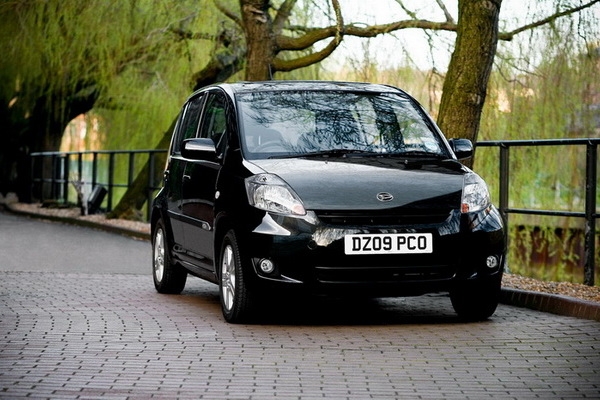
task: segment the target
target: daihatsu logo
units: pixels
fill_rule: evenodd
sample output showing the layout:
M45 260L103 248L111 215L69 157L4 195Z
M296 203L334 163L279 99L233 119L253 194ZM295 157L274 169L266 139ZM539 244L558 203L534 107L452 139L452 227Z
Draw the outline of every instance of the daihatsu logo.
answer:
M384 202L388 202L392 200L393 200L393 195L389 193L385 192L381 192L376 195L376 196L379 201Z

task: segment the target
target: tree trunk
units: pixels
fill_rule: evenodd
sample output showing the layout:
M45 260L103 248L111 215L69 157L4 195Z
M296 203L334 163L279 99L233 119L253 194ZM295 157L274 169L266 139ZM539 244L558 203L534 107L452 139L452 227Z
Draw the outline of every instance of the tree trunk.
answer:
M247 53L247 59L245 80L259 81L272 79L271 65L276 53L276 48L273 30L273 22L268 12L269 4L269 0L240 0L240 7L242 11L242 16L246 41Z
M459 16L456 43L450 62L444 84L438 120L438 125L448 138L467 138L476 143L490 73L492 68L498 40L498 25L501 0L459 0Z
M107 218L120 218L132 220L146 220L145 216L142 216L139 211L148 200L149 180L151 171L149 159L144 165L115 208L107 214ZM154 163L153 179L154 185L158 185L163 180L163 166L165 165L167 154L160 153L155 156ZM177 119L174 119L171 125L163 135L155 149L168 149L172 133L176 123ZM152 205L148 203L148 208Z

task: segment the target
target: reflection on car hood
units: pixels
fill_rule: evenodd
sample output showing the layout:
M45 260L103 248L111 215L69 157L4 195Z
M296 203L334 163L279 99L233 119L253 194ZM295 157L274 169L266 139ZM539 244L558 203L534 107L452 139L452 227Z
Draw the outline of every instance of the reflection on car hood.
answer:
M401 207L411 207L424 209L439 208L443 209L459 208L465 171L453 161L449 163L437 162L412 167L400 159L378 159L357 157L340 160L284 159L252 160L252 163L269 173L276 174L287 182L299 195L307 209L318 210L380 210ZM376 197L380 193L390 193L394 198L388 201L381 201Z

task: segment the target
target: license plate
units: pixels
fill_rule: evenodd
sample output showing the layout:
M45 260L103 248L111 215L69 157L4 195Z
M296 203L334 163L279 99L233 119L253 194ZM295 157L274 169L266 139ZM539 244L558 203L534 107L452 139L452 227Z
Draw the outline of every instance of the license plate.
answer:
M368 234L346 235L344 238L345 254L349 255L366 254L408 254L433 253L433 238L431 233L422 233L420 234Z

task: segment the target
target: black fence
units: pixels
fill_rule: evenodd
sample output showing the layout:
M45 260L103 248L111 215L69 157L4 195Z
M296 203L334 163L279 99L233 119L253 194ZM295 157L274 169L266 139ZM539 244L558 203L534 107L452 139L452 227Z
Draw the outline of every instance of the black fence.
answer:
M128 151L93 151L71 152L40 152L31 154L31 198L42 202L53 201L64 204L75 203L81 206L87 206L88 199L92 200L95 194L99 204L94 204L104 211L109 212L113 209L116 191L120 189L124 191L131 186L139 171L147 162L149 170L146 192L147 204L151 204L151 200L162 182L155 178L156 166L156 161L159 155L165 154L167 150L132 150ZM102 197L97 197L98 193L102 193Z
M484 141L477 142L477 147L497 147L499 151L498 163L499 171L499 209L504 218L507 225L509 224L509 214L522 214L548 216L576 217L585 219L585 246L584 283L593 287L595 280L595 262L596 252L595 248L596 220L599 215L596 211L597 201L598 146L600 142L600 138L592 139L564 139L530 140ZM585 212L554 210L546 210L515 208L510 208L509 189L511 172L510 167L510 149L517 147L535 147L538 146L586 146L585 175Z
M499 149L498 163L499 173L499 209L508 226L510 214L528 214L532 215L574 217L585 219L585 249L584 284L594 285L596 220L599 215L596 211L597 199L598 144L600 146L600 138L587 139L515 140L491 141L477 141L476 147L495 147ZM32 154L32 199L57 201L63 203L76 202L80 203L82 195L88 192L94 195L98 194L97 188L104 188L106 192L106 200L98 199L105 205L103 211L111 211L114 203L115 191L119 189L125 190L131 185L143 163L148 163L150 171L146 188L147 204L151 204L151 200L160 184L155 178L157 156L165 154L165 150L137 150L131 151L45 152ZM586 146L585 179L585 211L581 212L572 211L513 208L509 207L510 161L510 148L526 146ZM81 198L70 197L74 187ZM119 158L119 172L117 175L117 158ZM121 166L126 164L126 170Z

